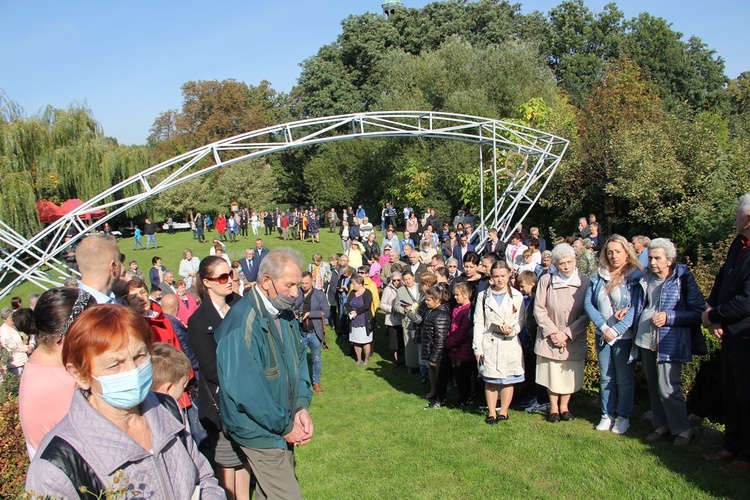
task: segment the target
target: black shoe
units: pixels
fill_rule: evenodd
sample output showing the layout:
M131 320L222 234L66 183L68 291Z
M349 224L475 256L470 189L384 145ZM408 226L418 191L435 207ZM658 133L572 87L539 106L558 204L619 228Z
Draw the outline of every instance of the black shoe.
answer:
M498 423L498 419L495 417L489 416L485 418L485 423L489 425L493 425Z
M561 417L559 413L550 413L547 418L548 422L553 423L557 423L561 421Z
M510 417L506 415L502 415L498 414L496 418L497 421L507 421L509 418Z
M571 421L575 419L574 415L569 411L564 411L560 416L561 420L564 421Z

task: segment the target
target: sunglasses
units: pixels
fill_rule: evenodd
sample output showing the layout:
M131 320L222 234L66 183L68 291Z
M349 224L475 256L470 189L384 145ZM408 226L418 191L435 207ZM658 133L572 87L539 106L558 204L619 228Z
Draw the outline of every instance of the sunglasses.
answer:
M229 273L224 273L216 277L210 278L204 278L207 279L205 280L218 282L220 284L225 284L230 280L231 276Z
M357 275L358 274L368 274L363 271L358 271Z

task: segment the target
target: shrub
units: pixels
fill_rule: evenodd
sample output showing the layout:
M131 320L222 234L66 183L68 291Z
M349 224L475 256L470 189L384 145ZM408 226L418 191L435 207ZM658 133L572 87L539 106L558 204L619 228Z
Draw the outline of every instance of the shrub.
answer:
M27 457L24 438L18 414L18 377L7 373L0 385L0 498L15 498L23 492L26 474L29 462Z

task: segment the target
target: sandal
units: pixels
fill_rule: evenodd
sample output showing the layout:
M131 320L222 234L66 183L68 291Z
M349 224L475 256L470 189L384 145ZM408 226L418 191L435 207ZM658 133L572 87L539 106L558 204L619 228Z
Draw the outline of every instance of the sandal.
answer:
M485 420L485 423L491 425L499 423L497 418L492 416L488 416Z

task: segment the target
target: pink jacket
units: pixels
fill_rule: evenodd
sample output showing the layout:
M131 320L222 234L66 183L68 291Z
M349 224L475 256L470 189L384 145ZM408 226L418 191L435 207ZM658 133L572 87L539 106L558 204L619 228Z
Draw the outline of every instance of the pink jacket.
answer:
M188 320L198 307L197 302L193 295L187 292L184 296L178 295L179 301L179 307L177 317L183 324L187 325ZM187 306L184 302L187 297Z

